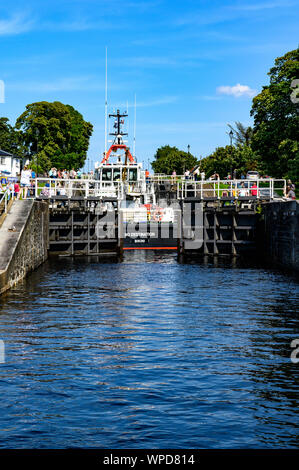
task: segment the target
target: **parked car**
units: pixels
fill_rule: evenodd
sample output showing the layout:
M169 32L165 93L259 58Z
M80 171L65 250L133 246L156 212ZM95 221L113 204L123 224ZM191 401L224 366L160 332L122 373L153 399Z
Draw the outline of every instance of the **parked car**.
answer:
M253 180L255 180L259 178L259 174L258 171L248 171L246 175L246 179Z
M260 191L260 197L271 197L269 196L271 195L270 188L260 188L259 193ZM273 195L275 198L279 198L280 197L278 193L275 191L273 191Z

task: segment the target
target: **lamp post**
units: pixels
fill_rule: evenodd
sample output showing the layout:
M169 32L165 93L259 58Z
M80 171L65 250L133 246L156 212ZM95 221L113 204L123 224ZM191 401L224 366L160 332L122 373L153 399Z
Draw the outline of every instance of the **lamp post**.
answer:
M39 133L39 129L36 129L36 162L37 164L36 177L38 177L38 172L39 168L38 161L38 143Z
M233 174L232 159L232 142L233 136L233 132L232 129L229 133L230 140L231 154L231 179L233 178Z
M187 147L188 153L188 159L190 155L190 146L188 143ZM184 160L184 173L185 175L186 164L185 157Z

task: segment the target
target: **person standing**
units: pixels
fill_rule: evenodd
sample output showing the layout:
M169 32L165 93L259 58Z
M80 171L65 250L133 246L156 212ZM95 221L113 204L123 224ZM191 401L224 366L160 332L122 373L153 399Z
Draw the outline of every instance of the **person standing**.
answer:
M254 183L251 187L251 194L252 196L256 196L258 195L257 186L255 182Z
M295 186L290 179L287 181L288 188L289 186L291 190L295 191Z
M242 182L241 187L239 191L239 196L241 197L245 197L247 194L245 186L244 182L243 184Z
M145 170L145 175L146 183L149 183L150 179L150 174L148 169Z
M295 192L292 188L291 186L289 189L286 197L289 199L295 200L296 198Z
M30 178L31 180L31 171L26 165L21 172L21 177L20 181L22 189L22 196L25 200L27 197L28 191L31 185Z
M20 197L20 186L18 181L17 180L14 184L14 195L18 200Z
M70 179L75 179L76 177L76 172L73 167L72 170L70 172Z

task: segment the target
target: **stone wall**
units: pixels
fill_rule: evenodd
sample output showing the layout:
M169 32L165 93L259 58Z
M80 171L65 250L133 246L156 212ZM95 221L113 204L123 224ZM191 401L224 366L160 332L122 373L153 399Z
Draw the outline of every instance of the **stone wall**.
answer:
M48 203L44 202L29 200L23 200L14 202L0 229L0 293L2 293L14 285L31 271L35 269L47 259L48 253L48 226L49 222L48 207Z
M274 202L263 205L263 219L262 224L263 230L262 243L261 247L266 255L267 259L278 266L299 272L299 201L288 201L286 202Z

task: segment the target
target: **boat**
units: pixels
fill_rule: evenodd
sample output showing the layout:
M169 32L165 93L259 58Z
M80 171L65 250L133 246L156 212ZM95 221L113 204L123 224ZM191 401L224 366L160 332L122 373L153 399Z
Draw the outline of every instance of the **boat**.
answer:
M120 220L121 235L124 250L151 249L176 250L178 238L176 231L176 210L162 201L156 201L155 185L146 174L142 164L137 162L136 156L132 154L124 139L129 134L123 131L125 120L128 116L127 112L121 113L119 109L114 113L108 115L114 120L113 127L114 131L108 134L113 137L109 150L104 152L101 162L95 162L95 178L99 183L97 187L98 194L110 201L117 201Z

